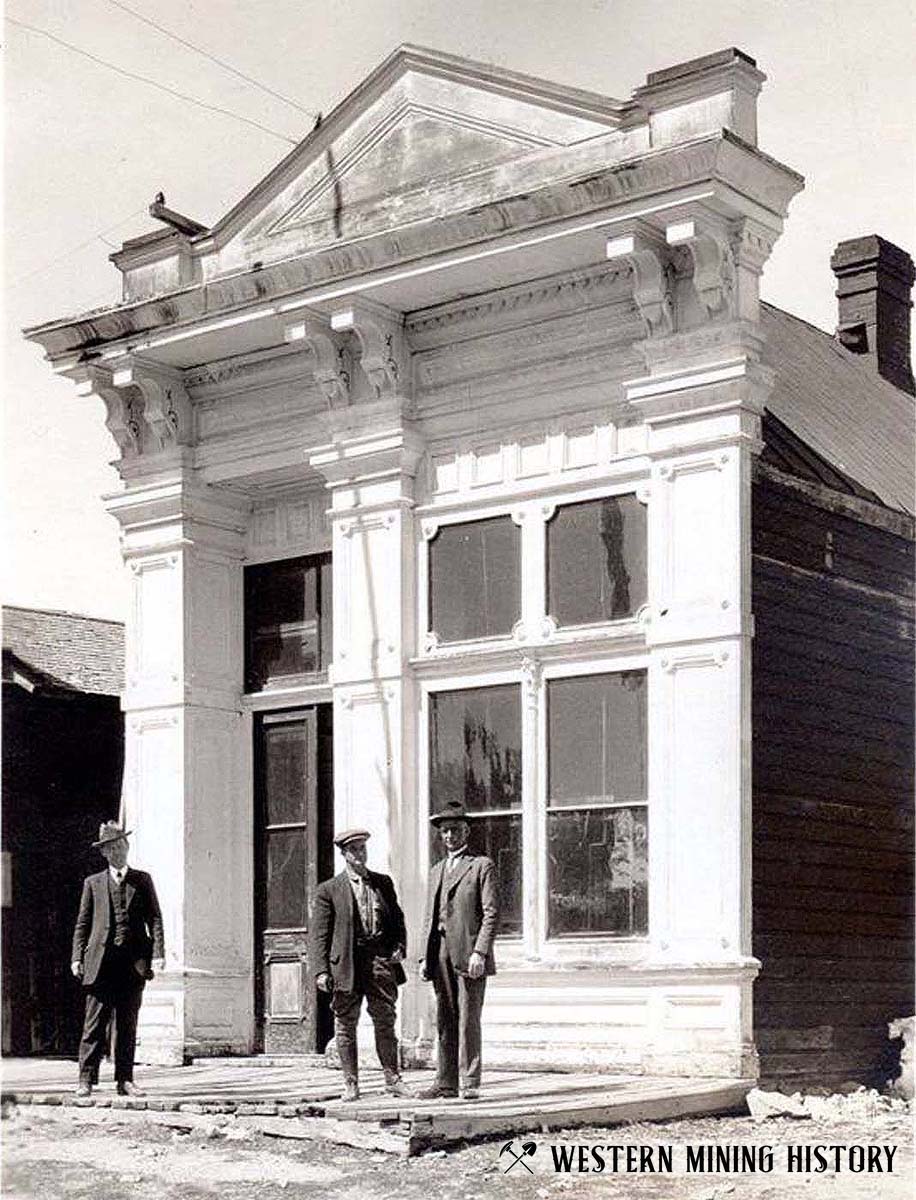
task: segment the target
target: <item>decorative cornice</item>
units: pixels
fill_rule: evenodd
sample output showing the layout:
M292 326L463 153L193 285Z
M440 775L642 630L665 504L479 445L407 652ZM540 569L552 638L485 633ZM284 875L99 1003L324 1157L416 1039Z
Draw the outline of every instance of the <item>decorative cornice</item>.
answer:
M424 350L454 340L456 335L466 339L479 332L492 333L540 318L580 312L584 309L623 300L627 297L626 272L619 264L604 263L587 269L564 273L492 292L469 300L464 299L409 314L406 323L406 333L413 351Z
M741 204L757 203L777 230L790 198L802 187L801 177L724 130L684 145L649 151L629 134L608 135L624 138L620 160L608 166L608 148L603 137L565 151L564 178L545 180L522 193L499 196L478 206L318 250L310 255L267 264L152 299L29 328L25 336L42 344L52 362L90 347L97 353L100 345L200 322L251 307L253 314L274 317L268 298L311 289L493 239L554 221L592 214L697 184L741 198Z

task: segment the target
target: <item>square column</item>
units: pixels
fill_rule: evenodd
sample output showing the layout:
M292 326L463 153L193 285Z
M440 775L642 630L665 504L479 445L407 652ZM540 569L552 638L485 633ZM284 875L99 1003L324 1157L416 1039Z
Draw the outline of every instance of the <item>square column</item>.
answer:
M132 861L152 874L163 911L167 969L148 986L140 1018L138 1060L176 1063L193 1054L250 1050L254 1024L251 950L253 937L252 818L246 783L250 757L241 713L242 665L242 549L248 503L191 483L186 470L154 483L137 483L107 500L108 509L121 523L123 555L131 576L131 600L126 636L124 819L134 831Z
M369 866L392 875L407 921L410 958L415 959L416 941L423 913L427 856L425 814L417 813L417 687L406 662L416 651L416 593L414 491L416 473L424 443L395 403L378 432L360 433L341 413L336 441L310 455L310 465L325 476L331 493L334 653L331 672L334 700L334 806L336 827L363 826L373 834L369 847ZM412 967L407 985L401 989L399 1009L402 1039L409 1044L416 1036L427 1002ZM372 1043L366 1018L361 1025L361 1042Z

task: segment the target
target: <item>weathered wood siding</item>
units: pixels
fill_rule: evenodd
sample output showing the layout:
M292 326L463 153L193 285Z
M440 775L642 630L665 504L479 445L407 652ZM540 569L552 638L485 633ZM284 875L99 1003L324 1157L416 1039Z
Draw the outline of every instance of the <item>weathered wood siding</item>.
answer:
M753 666L753 946L763 965L754 991L754 1022L763 1080L774 1084L881 1082L894 1071L895 1052L887 1037L887 1022L913 1009L914 561L911 522L860 500L843 498L821 485L798 483L761 464L753 490L753 608L756 626Z

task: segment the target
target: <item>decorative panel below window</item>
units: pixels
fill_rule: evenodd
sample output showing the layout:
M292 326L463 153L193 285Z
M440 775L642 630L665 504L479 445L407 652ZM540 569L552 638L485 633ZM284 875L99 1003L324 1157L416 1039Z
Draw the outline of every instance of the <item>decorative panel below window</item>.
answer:
M522 889L521 838L521 716L519 687L513 684L441 692L430 695L429 755L430 759L430 808L434 814L452 799L463 802L470 813L480 813L471 820L470 848L475 852L489 855L497 866L501 904L499 933L521 933ZM431 851L432 862L443 854L434 830Z
M646 509L632 493L558 507L547 528L548 612L560 626L573 626L606 622L633 616L647 600L646 565Z
M325 554L251 566L245 569L245 627L246 649L245 688L249 693L280 686L289 686L304 678L326 671L332 656L331 555Z
M548 936L601 933L637 937L647 933L648 836L646 772L646 672L635 671L549 680L548 685Z
M509 635L520 616L520 531L509 516L443 526L429 545L429 627L441 643Z

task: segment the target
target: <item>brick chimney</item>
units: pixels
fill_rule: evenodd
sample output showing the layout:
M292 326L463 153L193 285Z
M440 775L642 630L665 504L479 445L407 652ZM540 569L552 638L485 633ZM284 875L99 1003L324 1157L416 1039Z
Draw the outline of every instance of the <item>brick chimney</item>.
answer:
M911 394L916 394L910 356L910 331L911 289L916 277L913 260L906 251L876 235L841 241L831 259L831 266L837 278L838 318L836 337L847 350L868 356L868 361L879 374L897 387Z

